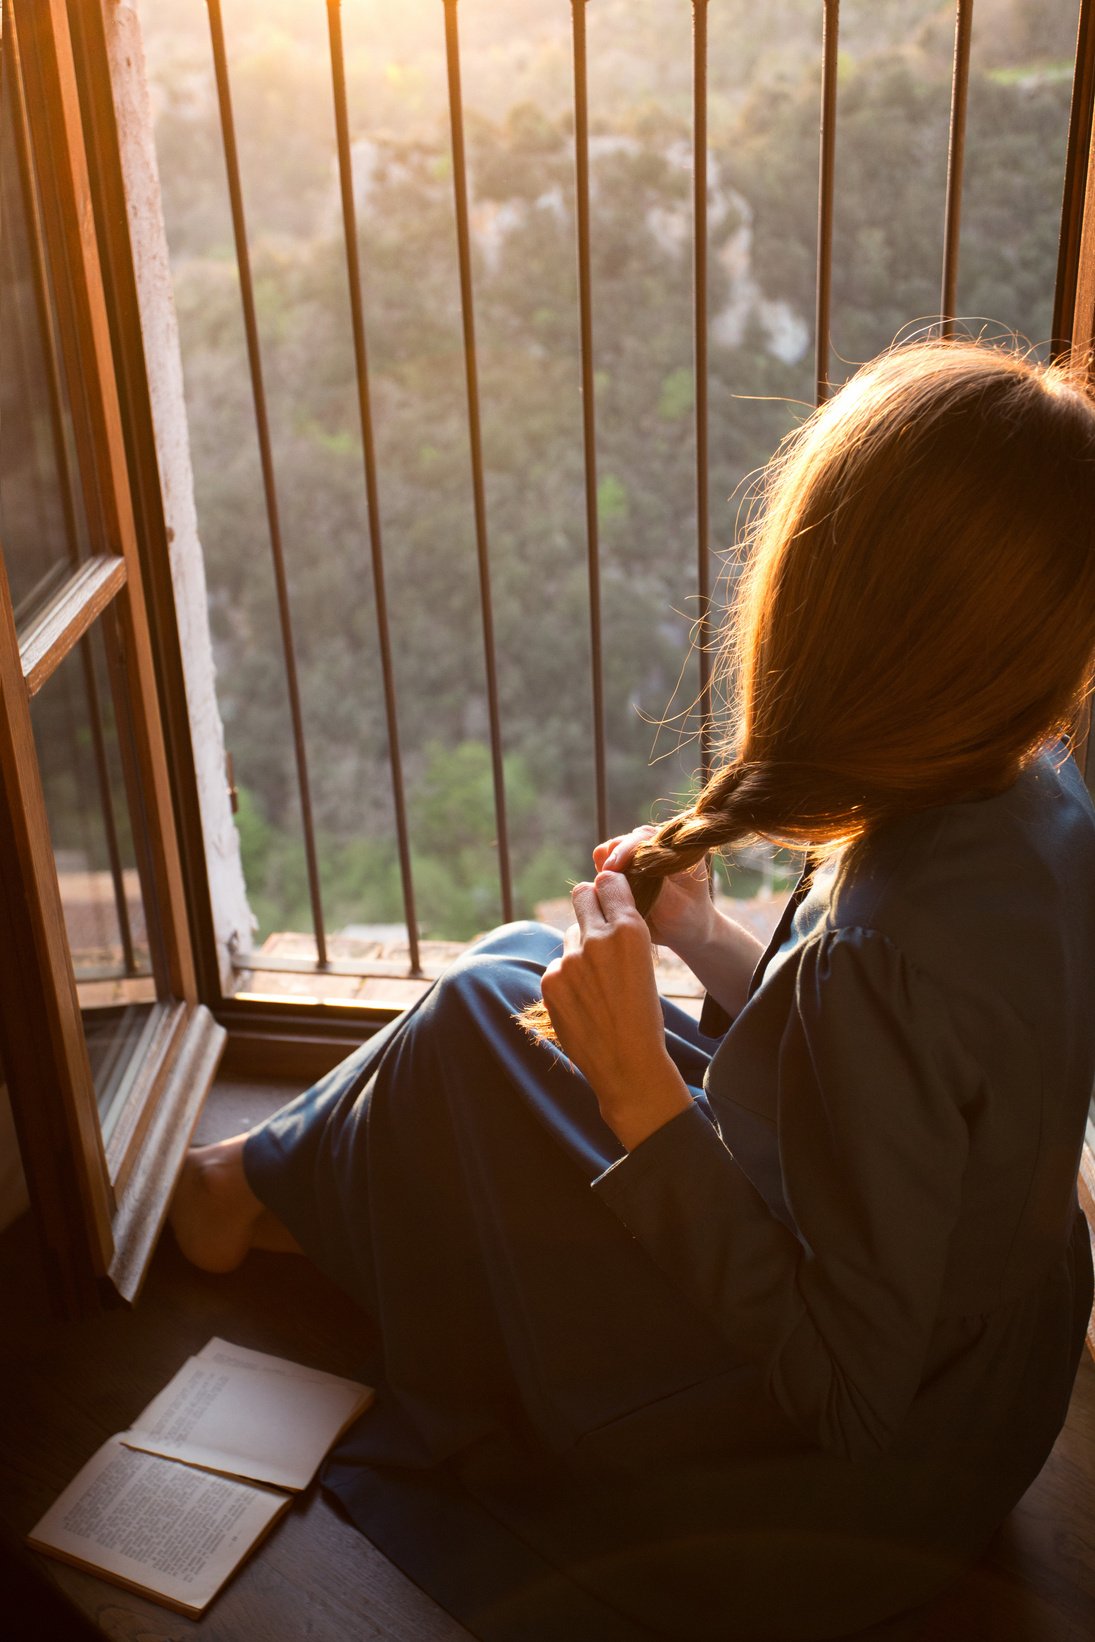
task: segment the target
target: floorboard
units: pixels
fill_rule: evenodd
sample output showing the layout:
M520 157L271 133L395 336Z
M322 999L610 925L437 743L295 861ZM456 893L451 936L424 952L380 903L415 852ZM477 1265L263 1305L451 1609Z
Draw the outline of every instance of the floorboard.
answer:
M103 1634L120 1642L182 1642L194 1633L206 1642L370 1642L466 1642L468 1634L372 1547L312 1485L198 1621L189 1620L80 1571L25 1552L22 1537L106 1436L125 1428L189 1355L215 1334L337 1373L356 1375L369 1340L367 1318L301 1258L256 1254L228 1277L208 1277L185 1264L168 1236L162 1241L139 1305L68 1325L48 1316L33 1236L25 1219L0 1237L0 1551L6 1607L0 1633L14 1642L43 1636L76 1642ZM931 1611L870 1633L870 1642L1091 1642L1095 1635L1095 1366L1084 1358L1066 1426L1048 1464L996 1538L988 1557ZM220 1082L202 1119L197 1138L211 1139L247 1126L292 1092L286 1085Z

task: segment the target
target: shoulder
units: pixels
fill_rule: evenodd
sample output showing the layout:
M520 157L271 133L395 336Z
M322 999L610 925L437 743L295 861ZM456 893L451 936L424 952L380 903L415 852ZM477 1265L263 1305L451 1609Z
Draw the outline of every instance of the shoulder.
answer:
M1095 810L1072 759L1046 756L1035 761L1006 792L987 799L929 809L891 823L843 858L824 864L795 916L794 941L801 961L806 948L822 940L827 970L835 950L862 984L872 973L901 994L900 969L926 978L962 1020L963 1029L998 1030L1003 1017L1024 1023L1040 1037L1089 994L1095 975Z
M804 979L833 988L838 968L845 992L887 991L899 1009L912 977L929 986L953 1015L957 1029L984 1045L1019 1026L1041 1041L1061 1032L1073 1038L1090 1016L1090 994L1095 982L1095 810L1072 759L1046 757L1036 760L1005 793L984 800L927 809L886 826L847 855L821 864L803 898L758 965L750 1005L769 1018L791 1007Z
M980 950L1021 929L1030 935L1059 942L1073 924L1092 930L1091 908L1095 894L1095 810L1072 759L1044 755L1033 762L1007 791L989 798L930 808L890 824L819 874L812 928L869 930L885 937L921 968L936 973L948 947Z

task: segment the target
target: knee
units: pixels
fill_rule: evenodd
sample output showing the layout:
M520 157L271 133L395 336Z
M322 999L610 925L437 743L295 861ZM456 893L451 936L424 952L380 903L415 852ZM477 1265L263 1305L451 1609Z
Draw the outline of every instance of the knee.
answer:
M488 958L476 958L465 952L437 979L425 1003L423 1025L428 1020L430 1028L440 1041L454 1042L458 1036L475 1029L490 1009L497 990L496 963Z
M439 1026L453 1026L458 1023L517 1013L539 995L543 969L561 950L561 935L548 926L524 920L503 926L469 947L437 980L430 998L431 1013Z
M547 924L533 920L515 920L500 926L475 940L466 951L458 962L484 954L497 954L545 965L561 951L562 936L560 932Z

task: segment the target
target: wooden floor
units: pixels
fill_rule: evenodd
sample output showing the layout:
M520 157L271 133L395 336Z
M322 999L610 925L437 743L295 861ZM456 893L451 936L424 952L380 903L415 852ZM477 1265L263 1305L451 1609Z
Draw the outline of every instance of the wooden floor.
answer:
M468 1635L359 1535L314 1487L305 1493L199 1622L188 1620L81 1572L22 1551L21 1538L102 1440L126 1426L189 1355L214 1334L346 1375L357 1374L369 1326L360 1313L300 1258L255 1254L231 1277L211 1278L188 1267L165 1237L138 1307L66 1326L48 1318L30 1227L21 1221L0 1239L0 1548L6 1561L0 1569L0 1636L13 1639L109 1636L119 1642L180 1642L194 1634L208 1642L343 1642L459 1642ZM1095 1365L1084 1359L1066 1427L1044 1471L1001 1531L988 1558L932 1612L871 1633L871 1642L1091 1642L1095 1637ZM283 1097L281 1088L219 1084L199 1132L202 1139L243 1126Z

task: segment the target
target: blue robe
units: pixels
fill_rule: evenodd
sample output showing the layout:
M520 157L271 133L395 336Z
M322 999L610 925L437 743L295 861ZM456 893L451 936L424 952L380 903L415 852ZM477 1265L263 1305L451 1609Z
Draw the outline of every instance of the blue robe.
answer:
M382 1396L328 1476L351 1512L372 1533L371 1478L442 1476L521 1551L489 1605L489 1553L477 1577L478 1620L458 1595L449 1604L483 1636L533 1637L537 1581L560 1569L578 1607L542 1635L818 1638L843 1634L929 1599L975 1556L1039 1470L1064 1419L1092 1298L1091 1253L1074 1186L1095 1067L1095 814L1074 766L1060 756L1038 758L1003 795L926 810L890 825L802 882L756 971L747 1004L733 1023L709 1000L700 1024L665 1002L666 1039L694 1104L627 1155L601 1120L591 1090L556 1049L529 1041L511 1018L532 997L560 939L539 924L512 924L474 944L421 1001L248 1139L244 1162L254 1191L379 1324ZM442 1599L462 1575L452 1567L436 1582Z

